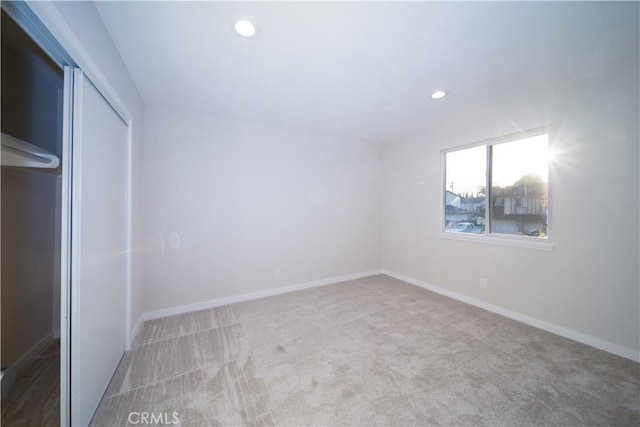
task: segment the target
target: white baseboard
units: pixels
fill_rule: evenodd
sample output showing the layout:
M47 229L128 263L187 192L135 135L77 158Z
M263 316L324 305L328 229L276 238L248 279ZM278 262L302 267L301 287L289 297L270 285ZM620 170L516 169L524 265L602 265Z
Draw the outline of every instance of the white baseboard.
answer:
M443 295L484 309L549 332L596 348L640 363L640 352L572 330L495 305L477 299L460 293L443 288L397 273L383 269L381 273L420 287Z
M129 348L128 348L124 350L129 351L137 336L145 319L144 314L138 319L134 328L130 333L129 338Z
M142 317L143 321L161 318L200 310L227 305L250 300L292 292L305 289L313 288L356 279L382 274L382 270L372 270L368 271L328 278L294 285L239 295L190 304L163 309L144 313ZM140 323L136 327L136 331Z
M54 338L54 332L52 331L44 336L15 362L10 366L3 367L3 371L0 380L1 380L2 398L6 397L11 391L14 385L15 380L19 372L27 366L29 362L36 358L41 354Z
M11 367L17 373L23 369L31 360L39 356L45 348L54 338L53 330L43 337L33 346L18 359Z

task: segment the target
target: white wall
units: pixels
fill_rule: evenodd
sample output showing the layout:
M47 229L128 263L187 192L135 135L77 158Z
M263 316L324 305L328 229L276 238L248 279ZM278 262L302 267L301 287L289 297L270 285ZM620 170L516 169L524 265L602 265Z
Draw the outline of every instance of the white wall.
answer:
M133 142L132 169L133 202L132 293L132 329L142 316L142 302L143 288L141 244L143 240L142 227L142 168L141 164L143 103L105 27L92 2L81 1L79 2L28 2L29 6L71 54L81 49L88 53L88 58L102 75L132 117Z
M44 339L51 339L53 334L54 267L56 179L55 175L2 167L2 198L2 278L1 299L2 335L1 358L3 367L11 366L17 362Z
M412 134L383 147L383 268L605 341L637 353L640 348L639 207L638 56L544 87L524 88L522 92L500 98L478 100L456 110ZM490 245L444 239L438 236L441 226L441 150L548 124L552 124L550 142L558 158L550 167L550 237L556 248L552 252ZM483 291L478 288L480 277L488 279L488 289Z
M251 122L226 119L204 114L147 106L144 121L144 170L147 248L145 310L150 311L291 285L380 268L380 215L379 144ZM179 235L180 247L171 247L171 233ZM281 278L275 278L275 269L281 269Z

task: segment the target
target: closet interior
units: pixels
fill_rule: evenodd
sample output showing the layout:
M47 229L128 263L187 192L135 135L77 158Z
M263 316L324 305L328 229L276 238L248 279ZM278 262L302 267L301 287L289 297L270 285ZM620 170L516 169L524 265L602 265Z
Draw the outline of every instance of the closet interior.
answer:
M59 353L61 276L61 168L63 109L63 71L3 10L1 25L1 139L2 143L1 192L1 313L2 425L54 425L59 423L60 411L60 357Z

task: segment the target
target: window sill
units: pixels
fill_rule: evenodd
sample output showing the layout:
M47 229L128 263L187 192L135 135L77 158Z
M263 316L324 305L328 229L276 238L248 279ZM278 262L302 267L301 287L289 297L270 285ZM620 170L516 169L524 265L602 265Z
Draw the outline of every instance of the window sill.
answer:
M473 235L461 233L452 233L440 232L439 236L446 239L457 240L485 244L489 244L503 246L516 247L547 251L552 251L554 248L553 242L536 240L525 237L501 237L481 235Z

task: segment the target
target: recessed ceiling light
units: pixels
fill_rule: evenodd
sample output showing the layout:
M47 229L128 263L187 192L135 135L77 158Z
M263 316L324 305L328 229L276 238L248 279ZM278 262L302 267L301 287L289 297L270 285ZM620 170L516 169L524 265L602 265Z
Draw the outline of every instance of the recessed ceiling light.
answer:
M256 28L254 24L247 20L240 20L236 22L234 27L237 33L245 37L250 37L254 36L256 32Z
M444 97L448 94L446 92L439 90L432 93L431 96L432 99L439 99Z

